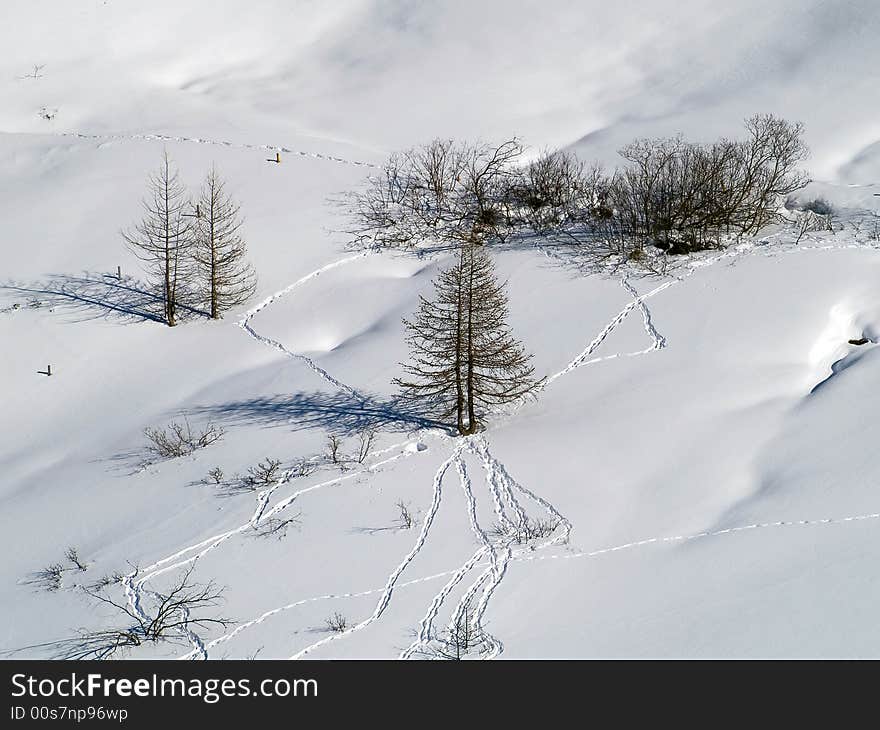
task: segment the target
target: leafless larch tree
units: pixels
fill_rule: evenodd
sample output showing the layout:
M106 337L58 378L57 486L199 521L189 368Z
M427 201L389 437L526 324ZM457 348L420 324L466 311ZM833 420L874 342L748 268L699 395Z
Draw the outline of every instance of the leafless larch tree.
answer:
M240 233L242 222L239 205L226 193L224 181L213 168L204 181L197 208L198 213L193 252L193 257L211 318L220 319L223 312L246 301L254 294L256 287L256 274L246 259L247 251L246 244Z
M145 214L143 220L132 229L122 234L130 250L145 263L152 283L161 291L164 321L170 326L176 325L186 267L193 240L193 227L186 212L190 204L185 190L166 150L160 169L149 177L149 197L143 203Z
M492 407L516 400L533 392L539 384L524 348L513 336L507 324L508 307L505 286L498 282L491 257L482 245L470 243L460 246L455 264L440 273L435 283L435 296L433 302L423 297L414 319L404 321L412 361L404 366L406 377L394 380L405 396L424 407L426 412L443 419L454 419L458 432L463 435L474 433L482 427L487 411Z

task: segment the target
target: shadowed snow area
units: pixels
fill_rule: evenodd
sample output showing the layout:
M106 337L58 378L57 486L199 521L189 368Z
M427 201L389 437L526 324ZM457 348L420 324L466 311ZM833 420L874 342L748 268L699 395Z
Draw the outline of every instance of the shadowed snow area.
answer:
M880 244L849 222L880 207L880 98L876 92L880 6L868 0L620 2L280 2L97 3L92 0L6 0L0 40L0 248L0 515L0 614L0 651L35 657L57 656L57 641L118 624L120 615L82 590L109 575L111 596L136 612L193 566L193 579L225 587L219 612L231 621L130 652L134 657L297 658L426 656L455 616L477 615L487 657L692 656L878 656L879 534ZM548 380L536 399L497 413L484 433L461 440L399 398L391 382L407 358L404 326L449 256L350 251L340 195L356 189L389 152L440 136L497 140L517 135L534 149L565 147L613 165L617 148L636 136L681 134L703 140L739 135L743 118L762 111L805 123L814 183L799 198L824 196L840 211L840 230L798 236L780 225L731 248L684 257L664 276L583 273L574 254L533 244L500 246L492 253L510 294L510 324ZM165 148L193 189L214 163L243 209L249 254L260 279L256 296L215 322L191 310L174 329L161 324L161 302L119 234L140 217L146 179ZM219 442L177 459L144 465L145 429L185 418L197 429L210 422L226 431ZM492 535L521 519L547 530L501 548ZM242 479L264 458L281 460L276 477L252 489ZM336 466L324 457L329 432L341 436L348 463ZM54 591L42 572L57 562L65 568ZM364 430L376 431L365 458L354 459ZM67 548L75 546L86 570L64 563ZM340 632L326 626L336 612L347 620ZM218 466L225 483L212 485L207 473Z

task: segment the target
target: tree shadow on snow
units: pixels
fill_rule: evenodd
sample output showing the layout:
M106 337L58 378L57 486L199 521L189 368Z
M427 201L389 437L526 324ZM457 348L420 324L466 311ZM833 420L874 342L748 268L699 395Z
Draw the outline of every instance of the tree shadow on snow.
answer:
M113 274L94 272L84 272L79 276L52 274L42 282L28 283L10 282L0 285L0 289L7 291L7 298L18 293L28 299L20 303L22 308L47 308L51 311L58 309L66 313L73 314L78 322L104 318L126 321L145 321L164 322L162 295L143 281L127 276L120 278ZM183 320L188 316L205 315L203 311L189 306L177 304Z
M418 412L412 405L398 399L382 399L372 396L358 396L344 392L329 393L314 392L262 397L238 402L231 402L198 408L195 412L236 425L258 424L269 427L287 426L295 430L317 428L326 430L341 436L351 435L360 431L382 427L386 429L408 431L417 428L430 428L448 430L448 426Z

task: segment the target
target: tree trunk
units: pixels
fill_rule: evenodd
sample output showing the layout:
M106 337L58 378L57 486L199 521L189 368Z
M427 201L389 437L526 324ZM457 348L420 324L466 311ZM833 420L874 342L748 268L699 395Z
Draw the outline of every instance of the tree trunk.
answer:
M462 361L463 335L462 331L463 321L463 293L462 286L459 285L457 296L456 341L455 365L456 383L456 392L457 400L456 405L457 427L460 434L466 433L464 422L465 400L464 389L464 385L462 381ZM463 259L464 251L460 252L460 264L463 263Z
M473 330L474 262L472 249L468 249L469 259L467 286L467 378L466 386L468 413L468 425L467 434L472 434L477 430L478 422L475 414L474 391L474 362L475 358ZM476 245L468 242L467 246Z

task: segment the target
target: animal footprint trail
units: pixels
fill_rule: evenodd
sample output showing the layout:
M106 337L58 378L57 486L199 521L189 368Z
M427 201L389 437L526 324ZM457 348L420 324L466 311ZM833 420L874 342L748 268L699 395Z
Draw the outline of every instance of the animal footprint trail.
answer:
M631 357L640 356L664 348L667 340L656 330L650 311L645 302L669 288L684 281L700 269L712 266L722 261L734 259L754 251L756 247L750 243L742 243L712 257L687 262L687 271L684 276L667 281L644 294L639 295L625 275L621 282L622 286L635 298L612 318L586 348L561 370L547 378L542 388L546 388L554 381L580 367L623 357ZM636 307L642 314L646 331L653 343L650 347L640 351L614 354L592 358L591 356ZM782 234L772 234L767 240L774 238Z
M561 377L582 366L603 360L622 356L618 354L602 358L590 360L590 356L599 348L606 339L626 318L634 309L644 305L644 301L656 295L677 283L679 280L672 280L662 284L643 295L638 295L619 312L613 318L579 355L574 358L566 367L549 377L545 383L544 387Z
M521 520L527 520L525 512L512 493L514 489L520 492L530 500L544 509L556 525L562 528L560 534L548 544L564 543L568 542L572 528L570 521L555 507L547 500L525 487L511 476L504 465L492 455L487 441L482 435L473 440L476 452L482 460L487 474L487 480L498 480L502 484L511 501L516 505Z
M424 520L420 533L413 547L390 575L380 598L372 614L362 621L346 630L326 637L302 649L290 658L299 659L318 648L339 639L360 631L379 619L389 605L398 580L402 574L423 548L440 506L441 501L443 480L450 466L456 462L460 457L462 446L457 446L451 456L442 463L435 474L433 482L432 502Z
M208 642L205 646L206 651L229 641L248 629L260 624L272 617L310 603L334 600L340 600L365 597L381 593L385 590L385 586L354 592L329 594L300 599L282 606L267 610L254 619L240 624L230 631ZM445 578L457 572L450 570L397 583L396 590ZM195 658L196 652L192 652L177 658L183 660Z
M475 592L485 585L474 619L478 627L491 597L503 578L510 559L535 559L535 555L522 558L507 545L503 549L501 559L494 545L481 541L482 545L458 570L400 584L407 585L448 575L452 577L432 602L420 628L419 640L430 640L434 620L449 593L476 567L486 567L484 571L470 587L454 613L453 620L458 619ZM513 494L515 489L546 510L556 525L562 527L560 534L539 546L543 547L568 541L572 525L548 502L511 479L505 468L491 456L485 439L478 437L467 443L468 450L483 460L490 494L501 526L509 529L514 524L506 512L510 508L520 524L527 519L524 510ZM550 378L548 383L582 365L621 356L620 354L593 359L588 358L635 307L640 310L645 328L653 344L640 353L626 353L630 355L642 354L663 348L667 342L654 325L645 301L681 280L668 281L641 296L625 277L621 284L634 298L614 317L580 355L564 369ZM301 359L328 383L356 395L357 391L336 379L306 356L289 351L280 343L256 332L250 323L253 317L268 306L324 272L360 259L370 252L363 252L334 261L310 273L269 297L248 312L239 323L240 327L255 339L284 353L289 357ZM302 650L294 658L303 656L318 646L363 628L379 618L387 606L400 574L413 558L411 553L392 575L372 616L345 632L330 637ZM202 551L184 560L154 571L139 582L197 559L239 531L239 528L181 551L170 559L181 557L196 549ZM278 609L273 609L216 640L220 642L227 640L242 630L281 612L313 600L324 600L319 598L294 602ZM288 506L301 492L280 503L265 516L268 499L263 500L249 525ZM691 266L688 276L698 268L742 253L749 248L741 248ZM465 470L460 452L443 469L444 474L450 463L456 463L458 469ZM441 484L435 483L435 504L439 506ZM420 551L427 534L425 528L414 552ZM372 590L344 596L368 595L379 591ZM486 565L478 562L488 553L491 559ZM495 641L494 654L500 653L500 642ZM429 517L432 522L436 512L432 510ZM209 642L204 652L214 644ZM403 653L413 653L411 647Z
M125 576L122 581L127 601L131 610L142 618L147 618L141 606L141 595L146 591L145 584L161 575L194 563L235 536L255 527L286 509L303 495L317 490L335 486L376 470L387 464L415 453L407 448L410 442L405 442L385 449L379 454L394 450L398 452L365 468L298 490L266 511L271 494L290 479L291 471L287 471L273 486L260 495L256 509L248 521L234 528L212 536L194 544L183 548L168 556L157 561L143 569L143 575L137 570Z
M736 526L719 530L682 535L658 536L593 550L550 554L538 554L529 549L515 551L511 561L520 562L592 558L651 545L707 539L763 529L781 529L785 528L838 526L872 520L880 520L880 512L841 517L767 522ZM382 592L385 588L374 588L356 593L321 596L304 599L266 612L252 621L241 625L233 631L205 645L208 650L217 644L225 642L243 630L283 611L311 602L368 596ZM455 575L461 568L412 579L398 585L399 589ZM472 567L487 567L488 563L475 562ZM193 656L193 652L180 658L187 659Z
M184 566L195 561L218 547L232 537L258 525L281 512L303 495L314 491L338 485L375 470L387 464L415 453L404 448L399 453L359 470L298 490L278 503L267 512L264 505L259 507L258 512L251 519L235 528L211 537L181 550L145 568L148 573L138 580L136 586L141 584L164 573ZM194 554L177 562L170 562L194 552Z
M659 333L653 323L651 311L646 305L644 299L641 298L638 292L630 283L625 276L621 282L622 286L632 294L642 315L644 327L647 333L653 342L652 346L641 352L643 353L663 349L666 345L666 340L664 336Z
M835 518L809 519L789 521L779 521L749 524L716 530L690 534L652 537L609 547L588 551L581 551L550 555L525 555L515 558L521 561L536 561L554 559L562 560L595 557L654 544L674 543L705 539L751 531L777 528L812 527L838 525L863 521L880 519L880 512Z
M476 588L484 582L486 573L496 569L498 560L496 548L480 525L477 516L476 501L464 459L460 456L455 462L468 507L468 515L471 529L481 546L455 573L432 600L426 614L421 622L417 639L401 653L400 658L407 659L418 653L426 653L432 640L443 640L433 635L433 625L440 609L448 596L464 579L484 555L489 554L490 560L487 571L479 576L476 582L466 593L466 597L471 596ZM457 613L451 625L456 625L456 619L461 620ZM493 636L492 643L498 645Z
M340 381L306 355L289 350L281 343L257 332L251 324L253 317L278 300L287 296L303 285L328 271L341 267L359 260L367 256L371 252L362 252L357 254L342 258L325 265L307 274L283 289L271 295L246 313L238 323L241 328L256 340L283 353L287 357L301 361L321 378L332 386L345 391L356 397L360 398L361 394L354 388Z
M270 510L266 511L272 494L283 484L289 481L292 471L286 471L275 485L258 496L258 503L253 515L247 523L183 549L147 567L147 575L134 582L135 573L125 577L126 592L133 610L139 607L140 591L145 582L166 572L177 569L194 562L236 535L259 525L264 519L268 519L285 509L303 494L317 489L335 485L364 473L372 471L381 466L419 451L410 451L407 447L413 442L407 441L376 452L375 457L401 448L401 452L361 470L300 490L277 504ZM331 262L307 274L281 290L269 296L246 313L238 323L243 330L258 341L279 350L290 357L302 360L315 372L327 382L356 396L361 397L355 389L338 380L306 356L290 351L280 343L257 332L251 325L252 318L271 304L288 295L304 284L326 272L359 260L369 255L369 251L344 257ZM207 659L207 649L200 644L200 653Z
M257 150L288 154L352 166L376 169L378 165L363 161L348 159L316 152L308 152L270 144L239 143L205 138L154 133L112 134L102 134L78 132L57 132L55 136L69 137L89 140L128 141L154 141L188 143L217 146L239 149Z
M145 625L149 625L152 619L143 609L141 605L142 594L150 595L159 605L163 602L163 597L156 592L144 589L133 582L136 572L124 577L122 581L127 602L133 615L138 617ZM188 627L190 611L184 604L181 608L183 619L183 624L175 630L191 644L192 650L188 656L197 656L207 660L207 651L200 637Z
M513 492L519 491L548 513L553 522L555 532L561 527L559 536L529 549L539 549L568 540L572 525L552 505L512 479L504 466L491 455L487 441L484 436L472 436L465 441L464 448L480 460L483 467L486 485L499 525L500 537L492 540L478 522L476 496L463 458L459 458L456 463L468 507L468 516L472 531L481 545L478 549L453 575L434 597L421 623L417 638L399 657L410 658L417 654L430 654L431 642L444 640L433 634L433 626L441 608L455 588L476 568L484 568L461 597L454 609L446 630L448 636L464 621L468 621L474 636L479 636L487 648L486 658L496 658L503 650L503 643L484 629L483 620L490 601L506 575L509 563L514 556L512 545L516 538L516 531L528 524L528 514ZM467 616L476 598L477 602L472 614ZM508 509L517 516L512 520L507 514ZM489 557L487 562L478 562L485 556Z

